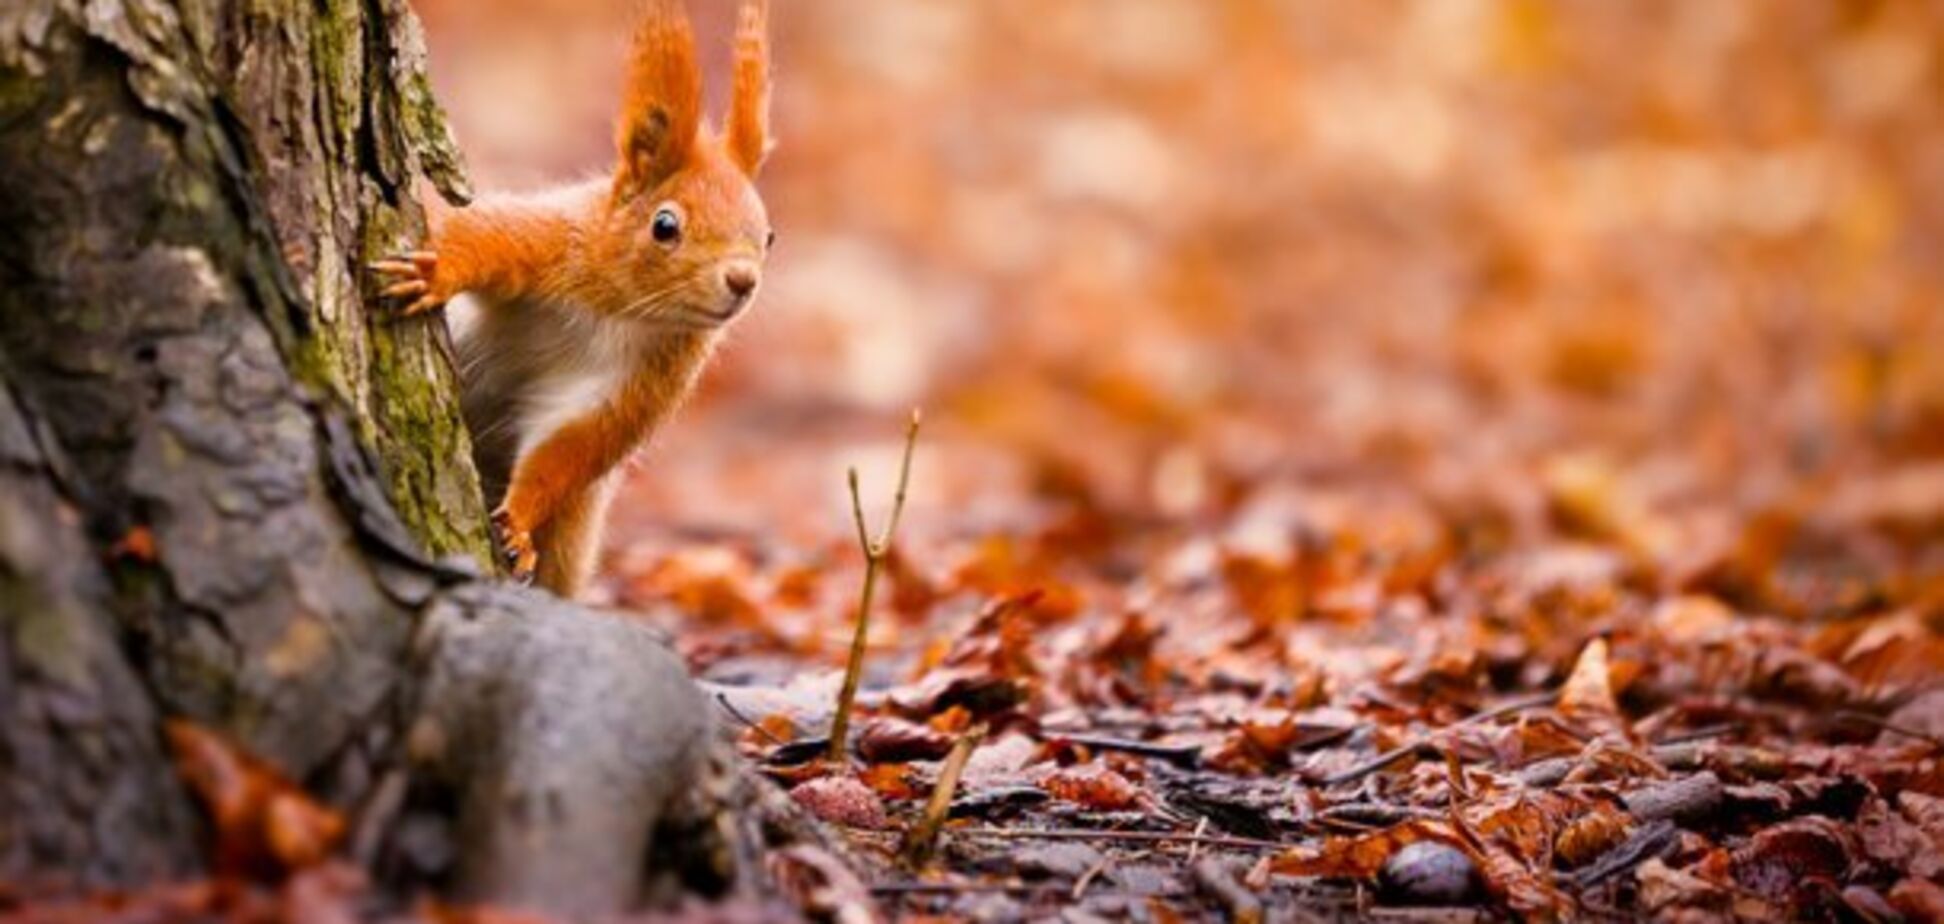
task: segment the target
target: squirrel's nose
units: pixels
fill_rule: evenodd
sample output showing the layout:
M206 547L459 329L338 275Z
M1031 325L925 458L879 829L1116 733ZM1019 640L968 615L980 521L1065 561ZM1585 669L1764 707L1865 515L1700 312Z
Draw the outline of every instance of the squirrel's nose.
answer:
M723 283L735 297L742 298L749 296L757 286L760 274L754 265L745 263L737 263L727 266L723 271Z

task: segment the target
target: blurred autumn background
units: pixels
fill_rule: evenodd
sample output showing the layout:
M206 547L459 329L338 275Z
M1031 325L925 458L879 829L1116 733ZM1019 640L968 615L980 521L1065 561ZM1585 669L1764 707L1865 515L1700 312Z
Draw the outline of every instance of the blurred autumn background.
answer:
M1136 711L1146 732L1205 742L1217 765L1245 776L1291 765L1324 773L1480 706L1487 693L1556 686L1596 635L1612 642L1610 678L1636 745L1668 730L1729 724L1733 741L1866 750L1879 771L1925 739L1825 722L1834 707L1944 735L1937 684L1944 588L1944 6L1936 2L1085 0L774 0L778 147L761 182L779 234L758 310L740 324L699 399L638 464L610 535L604 594L625 607L674 600L691 616L679 644L704 676L827 689L846 646L860 569L842 471L860 463L872 515L889 499L905 409L927 411L885 620L875 627L867 688L983 673L1017 684L1030 715L1049 727ZM434 77L480 188L528 188L605 167L631 4L625 0L421 0ZM1377 720L1376 741L1312 752L1261 731L1294 724ZM1576 754L1586 741L1519 726L1489 739L1501 763ZM733 5L692 3L719 92ZM1876 857L1890 872L1860 883L1913 903L1938 873ZM1942 795L1935 758L1876 796Z
M1786 598L1758 601L1797 616L1841 616L1882 604L1842 585L1944 568L1935 530L1944 482L1944 84L1937 3L1302 2L831 0L774 4L779 146L763 183L780 237L759 310L740 327L700 400L644 461L622 525L846 540L842 465L861 458L886 492L903 409L923 404L933 421L914 481L913 534L1030 530L1076 499L1181 523L1273 507L1314 540L1376 528L1430 546L1446 540L1436 510L1483 509L1507 541L1530 541L1549 507L1572 534L1608 540L1663 570L1707 564L1758 511L1788 520L1845 518L1916 531L1906 557L1857 536L1848 555L1823 555ZM438 82L481 188L527 188L606 165L629 2L420 2ZM697 2L698 29L720 75L731 5ZM1328 503L1318 494L1352 490L1377 506Z

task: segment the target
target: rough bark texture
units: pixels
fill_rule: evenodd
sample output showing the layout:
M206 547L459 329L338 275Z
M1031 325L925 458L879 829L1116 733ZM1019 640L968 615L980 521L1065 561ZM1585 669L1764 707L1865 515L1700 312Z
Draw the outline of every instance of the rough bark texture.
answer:
M476 580L491 559L480 495L437 321L392 322L367 309L365 262L414 241L423 224L410 192L420 175L460 198L464 181L423 75L417 26L401 0L17 0L0 7L0 651L0 880L50 873L97 883L127 883L194 870L200 855L197 816L167 765L156 723L177 714L219 730L359 814L360 851L376 856L408 820L461 826L452 858L394 865L419 878L455 880L473 897L506 896L583 912L620 907L637 896L649 834L706 749L707 712L679 664L641 624ZM418 765L404 755L409 726Z
M107 605L111 595L108 579L63 500L48 484L49 470L25 421L7 393L0 392L0 878L25 871L58 870L68 863L89 882L125 882L178 874L192 868L192 822L178 784L168 769L154 731L157 716L141 680L124 659Z

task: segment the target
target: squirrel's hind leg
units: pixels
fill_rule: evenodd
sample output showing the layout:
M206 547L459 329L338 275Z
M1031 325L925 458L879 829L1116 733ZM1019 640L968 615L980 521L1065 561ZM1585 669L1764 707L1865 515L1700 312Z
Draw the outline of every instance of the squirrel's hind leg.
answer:
M598 562L602 530L618 481L618 473L611 473L563 499L555 514L534 536L538 559L537 582L565 600L577 597L592 577Z

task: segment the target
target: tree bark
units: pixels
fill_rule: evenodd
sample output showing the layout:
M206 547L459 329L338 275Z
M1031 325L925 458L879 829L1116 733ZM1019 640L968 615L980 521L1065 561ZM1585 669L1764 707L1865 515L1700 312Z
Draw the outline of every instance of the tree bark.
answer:
M491 549L442 327L436 320L392 321L373 309L365 263L415 242L424 227L412 190L422 176L455 201L467 195L459 162L422 70L422 41L404 0L16 0L0 7L0 675L0 880L54 874L88 883L125 884L195 873L202 857L200 819L169 767L158 722L179 715L224 733L356 816L359 850L394 876L455 883L466 895L595 913L638 900L651 833L710 752L706 706L678 662L643 623L490 583ZM450 860L427 856L423 825L459 825Z

